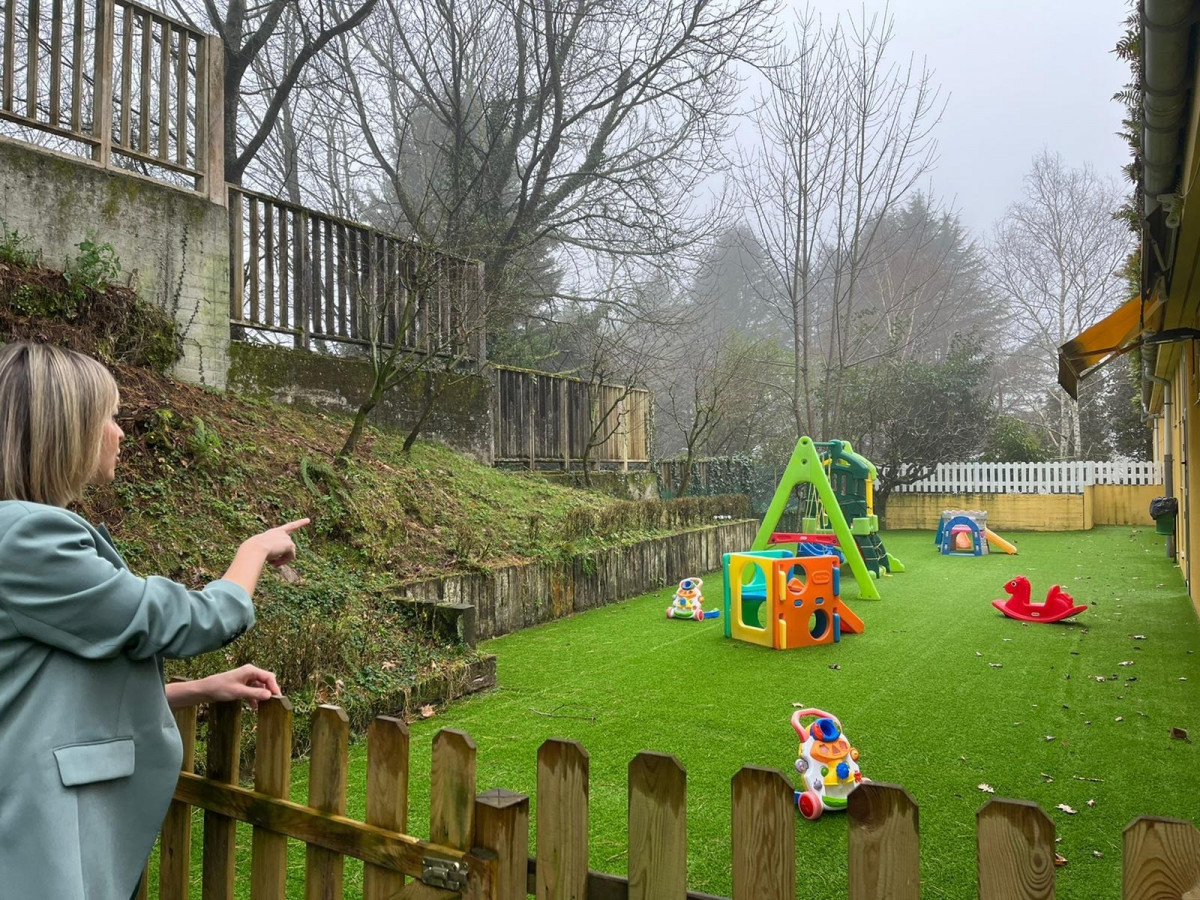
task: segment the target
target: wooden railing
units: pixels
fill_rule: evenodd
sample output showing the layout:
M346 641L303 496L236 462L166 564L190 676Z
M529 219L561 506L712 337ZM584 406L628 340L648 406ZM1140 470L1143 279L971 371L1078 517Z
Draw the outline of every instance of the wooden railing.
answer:
M262 194L231 186L229 193L231 233L231 320L236 332L288 335L296 347L310 347L314 340L366 346L374 339L387 348L399 343L406 350L483 359L484 307L481 263L421 246L403 238Z
M399 719L379 718L369 728L367 746L366 823L346 818L348 720L342 709L322 705L314 714L307 804L290 800L291 704L280 698L259 706L254 789L239 786L240 704L216 704L209 708L206 777L193 775L196 710L176 712L185 747L184 770L160 837L159 898L188 899L191 867L191 809L203 809L202 896L214 900L235 896L235 823L253 826L249 881L252 900L283 900L287 895L287 839L306 844L305 897L341 899L344 857L364 860L364 899L454 897L519 899L534 893L541 900L646 900L704 896L687 890L686 771L673 756L643 751L628 767L628 877L611 876L588 870L589 756L577 742L550 739L537 754L536 859L529 857L530 798L501 789L476 794L476 746L466 733L443 729L432 740L429 841L412 837L408 831L409 731ZM779 771L746 765L732 779L731 839L733 900L794 900L797 895L796 840L797 817L791 784ZM914 900L920 896L918 806L902 787L864 782L849 800L848 893L853 900ZM1050 818L1032 802L992 799L977 813L978 896L987 900L1054 897L1056 871L1055 827ZM1125 829L1122 897L1129 900L1191 897L1200 887L1200 832L1191 822L1140 816Z
M646 389L606 384L591 384L579 378L492 365L495 374L494 407L496 462L522 463L532 469L540 465L566 468L581 462L586 452L590 463L644 464L649 463L652 396Z
M189 179L195 190L224 205L223 92L223 50L219 39L130 0L5 0L0 83L0 119L59 137L65 149L83 149L91 159L105 167L144 168L147 175L165 170Z

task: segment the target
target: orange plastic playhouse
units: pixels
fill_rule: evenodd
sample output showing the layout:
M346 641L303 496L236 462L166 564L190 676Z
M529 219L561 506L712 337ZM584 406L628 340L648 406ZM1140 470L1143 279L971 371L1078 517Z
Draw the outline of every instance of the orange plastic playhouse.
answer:
M863 633L864 623L840 599L840 563L835 555L799 557L767 551L727 554L725 561L728 608L726 623L728 636L764 646L783 650L838 642L842 633Z

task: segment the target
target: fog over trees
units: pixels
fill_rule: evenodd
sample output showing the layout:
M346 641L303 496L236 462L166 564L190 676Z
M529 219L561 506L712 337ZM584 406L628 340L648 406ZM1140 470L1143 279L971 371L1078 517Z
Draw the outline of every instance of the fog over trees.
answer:
M766 0L274 0L255 6L231 0L169 0L163 9L218 34L225 48L227 177L232 181L483 261L488 356L495 361L654 390L656 455L786 457L799 434L851 438L884 461L932 463L945 458L1090 458L1144 453L1135 387L1122 361L1086 384L1077 405L1055 383L1056 347L1124 302L1133 235L1114 214L1126 202L1126 187L1047 148L1030 162L1024 189L990 231L971 232L937 190L938 135L948 91L925 61L896 50L897 21L886 10L831 16Z

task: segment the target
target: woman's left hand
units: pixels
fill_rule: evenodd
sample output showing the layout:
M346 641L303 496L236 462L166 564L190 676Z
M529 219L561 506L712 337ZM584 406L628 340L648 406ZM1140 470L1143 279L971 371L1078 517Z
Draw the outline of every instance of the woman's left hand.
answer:
M248 664L238 668L203 678L201 682L209 702L244 700L253 708L257 708L259 701L282 695L281 691L273 673Z

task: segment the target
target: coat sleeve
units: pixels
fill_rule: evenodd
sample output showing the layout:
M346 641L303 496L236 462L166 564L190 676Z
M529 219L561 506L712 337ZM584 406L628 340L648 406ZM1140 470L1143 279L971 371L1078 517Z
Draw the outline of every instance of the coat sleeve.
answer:
M254 623L254 608L249 594L239 584L217 579L198 592L163 577L141 578L101 557L91 531L66 516L52 511L31 511L15 522L0 538L0 606L9 616L15 628L24 636L89 659L111 658L123 654L136 660L159 656L180 658L214 650L232 641Z

